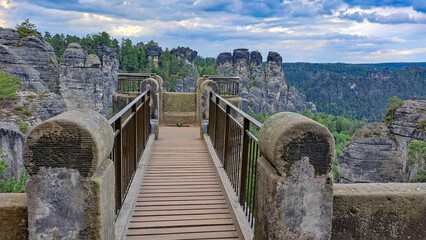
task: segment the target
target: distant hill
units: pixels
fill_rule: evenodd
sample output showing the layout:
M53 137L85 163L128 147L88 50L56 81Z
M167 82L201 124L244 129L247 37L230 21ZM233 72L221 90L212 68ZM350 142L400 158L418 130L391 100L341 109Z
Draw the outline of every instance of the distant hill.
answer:
M283 68L286 79L290 85L294 86L301 92L307 96L307 100L315 103L319 112L324 112L330 114L356 119L361 119L365 118L369 121L381 121L382 115L387 106L387 99L395 95L404 100L413 99L426 99L426 63L395 63L361 64L327 63L326 64L312 63L284 63Z

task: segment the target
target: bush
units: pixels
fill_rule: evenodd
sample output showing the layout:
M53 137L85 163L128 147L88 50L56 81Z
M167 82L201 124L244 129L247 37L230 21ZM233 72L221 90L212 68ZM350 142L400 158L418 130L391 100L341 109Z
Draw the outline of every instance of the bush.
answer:
M23 168L20 174L19 179L20 180L17 180L12 177L11 176L9 180L4 180L0 179L0 193L24 193L25 191L25 187L26 183L30 176L26 175L24 170ZM3 149L0 149L0 178L2 178L6 172L5 170L10 167L10 165L5 163L5 160L8 155L3 153Z
M19 111L23 110L23 107L18 105L16 106L14 106L13 109Z
M17 98L16 92L21 85L22 87L22 85L19 79L12 76L0 70L0 104L3 106L5 102L12 100Z
M32 112L28 110L25 110L24 113L25 115L30 116L32 115Z
M24 133L26 133L28 130L28 124L25 122L21 120L20 119L17 123L19 124L20 128L20 130Z

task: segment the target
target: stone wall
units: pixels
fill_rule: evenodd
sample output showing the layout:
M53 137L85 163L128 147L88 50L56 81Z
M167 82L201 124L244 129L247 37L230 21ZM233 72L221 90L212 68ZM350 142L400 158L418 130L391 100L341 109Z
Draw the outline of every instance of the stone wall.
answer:
M160 121L160 124L165 125L172 125L176 126L179 122L184 125L200 125L196 120L196 93L176 93L164 92L163 95L162 121Z
M336 184L333 188L334 192L333 209L332 236L332 240L382 239L426 239L426 183L406 184L376 184Z
M27 195L24 193L0 193L0 239L5 240L23 240L28 239L28 222L27 199Z

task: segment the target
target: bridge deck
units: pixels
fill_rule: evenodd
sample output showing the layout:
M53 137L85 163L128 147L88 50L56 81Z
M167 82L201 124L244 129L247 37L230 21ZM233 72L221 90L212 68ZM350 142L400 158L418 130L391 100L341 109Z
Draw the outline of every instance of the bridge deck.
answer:
M228 209L211 160L205 142L199 139L199 128L187 128L161 127L160 132L160 139L155 143L130 223L127 233L127 239L238 239L236 230Z

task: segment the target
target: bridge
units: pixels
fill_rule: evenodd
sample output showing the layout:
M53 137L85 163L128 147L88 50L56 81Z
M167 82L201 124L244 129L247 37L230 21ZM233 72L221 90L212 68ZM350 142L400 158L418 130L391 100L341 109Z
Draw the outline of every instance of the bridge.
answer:
M329 174L334 160L334 138L327 129L318 123L295 113L277 113L262 124L241 110L238 98L238 78L207 76L198 79L196 94L167 93L162 90L162 79L154 74L120 74L119 79L119 94L114 97L115 115L108 120L91 110L72 110L42 123L31 132L26 140L24 154L26 168L31 177L27 185L28 205L28 230L30 239L330 239L332 234L333 208L333 184ZM383 191L376 188L370 192Z

